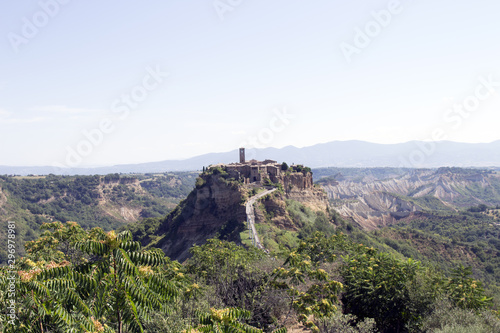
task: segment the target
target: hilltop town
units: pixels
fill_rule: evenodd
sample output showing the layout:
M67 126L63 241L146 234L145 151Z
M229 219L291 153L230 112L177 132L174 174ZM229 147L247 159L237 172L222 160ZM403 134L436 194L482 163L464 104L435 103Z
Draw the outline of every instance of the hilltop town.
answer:
M259 161L252 159L248 161L245 158L245 148L239 148L239 163L222 164L218 164L210 167L218 167L223 169L228 173L230 177L236 180L240 180L247 185L263 186L272 183L276 184L281 183L285 189L291 189L294 185L299 189L308 189L313 187L312 173L310 168L299 165L293 165L289 166L284 162L279 164L276 160L267 159L263 161Z

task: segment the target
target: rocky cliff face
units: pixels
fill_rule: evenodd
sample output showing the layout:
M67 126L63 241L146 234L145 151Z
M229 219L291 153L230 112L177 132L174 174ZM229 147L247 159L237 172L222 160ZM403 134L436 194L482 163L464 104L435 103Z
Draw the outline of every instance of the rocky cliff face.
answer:
M350 218L366 229L371 229L392 224L401 218L405 218L426 210L455 210L480 204L495 205L500 202L500 179L498 174L494 172L485 172L481 170L456 170L445 168L436 170L413 170L403 175L384 179L378 179L371 177L364 177L360 179L336 177L340 179L322 185L337 211L346 217Z
M297 201L312 209L314 211L326 211L328 207L328 198L326 192L321 187L313 185L312 172L293 172L295 173L286 174L280 177L280 182L284 188L285 198Z
M206 240L217 236L232 240L237 240L243 224L246 220L246 215L244 203L246 196L246 191L235 182L229 182L218 175L202 175L195 189L162 221L156 234L162 238L155 246L160 247L169 257L181 261L189 257L189 248L195 244L202 245Z

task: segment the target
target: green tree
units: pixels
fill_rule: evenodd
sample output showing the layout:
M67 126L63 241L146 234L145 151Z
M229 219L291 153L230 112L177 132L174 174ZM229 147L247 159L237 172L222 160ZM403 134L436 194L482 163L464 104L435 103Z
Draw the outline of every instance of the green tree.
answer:
M16 328L16 332L78 331L93 332L100 331L121 333L126 330L143 333L143 324L152 312L167 312L169 305L187 284L187 280L180 270L181 265L166 258L161 250L141 250L140 243L132 241L132 236L128 230L118 234L113 231L105 233L98 227L89 232L89 238L76 242L74 246L91 258L88 262L76 265L64 260L58 263L41 261L36 263L29 259L23 261L16 290L20 296L19 303L19 321L22 325ZM4 283L4 279L0 279L0 283Z
M481 282L476 280L471 277L472 273L472 269L469 267L464 267L463 265L459 265L459 267L453 270L451 278L449 278L446 285L446 289L449 294L450 300L457 306L463 309L480 310L486 308L492 304L492 299L485 296L484 290Z
M141 316L147 318L149 313L153 311L167 312L168 305L179 292L178 287L166 276L164 267L168 262L161 250L141 251L141 243L132 241L131 231L125 231L117 235L113 231L106 234L101 233L97 240L89 240L77 243L76 247L86 253L98 256L98 260L92 263L91 275L97 286L97 292L98 298L94 299L93 308L98 317L112 317L117 333L123 332L124 325L137 332L143 332Z
M263 333L261 329L256 328L244 323L243 320L249 320L252 314L248 311L235 308L216 309L211 308L209 313L200 314L199 319L200 323L196 328L192 328L182 332L185 333L197 333L201 332L214 333ZM273 331L272 333L286 333L286 328L282 328Z
M301 242L298 247L289 253L282 267L274 271L274 286L287 292L290 309L297 312L299 321L307 327L315 331L319 330L315 323L309 319L309 315L320 318L332 315L337 309L338 297L343 285L332 277L332 263L337 259L337 253L344 250L347 245L345 235L340 234L329 237L324 236L320 232L316 232L313 236Z
M45 223L39 228L45 231L38 239L26 242L25 247L27 254L27 258L33 261L53 261L57 262L65 260L75 264L81 263L83 259L83 253L75 248L74 246L77 241L81 241L88 237L88 233L75 222L68 222L64 223L58 222L53 222L51 223Z
M387 254L379 252L375 249L359 244L356 250L349 255L343 257L345 263L340 270L344 281L344 292L342 298L345 310L361 319L374 317L380 330L388 332L398 332L422 319L420 312L415 309L409 286L415 283L420 267L420 263L411 259L401 261L392 257Z

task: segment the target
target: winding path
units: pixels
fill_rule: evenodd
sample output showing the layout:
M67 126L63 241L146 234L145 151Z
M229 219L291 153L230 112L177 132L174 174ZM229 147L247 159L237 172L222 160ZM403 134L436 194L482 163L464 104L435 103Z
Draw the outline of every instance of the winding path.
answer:
M270 193L274 192L276 189L275 187L274 189L268 190L260 193L252 197L247 201L246 206L247 221L252 239L253 239L253 245L260 249L265 250L259 239L258 235L255 228L255 216L254 203L260 198Z

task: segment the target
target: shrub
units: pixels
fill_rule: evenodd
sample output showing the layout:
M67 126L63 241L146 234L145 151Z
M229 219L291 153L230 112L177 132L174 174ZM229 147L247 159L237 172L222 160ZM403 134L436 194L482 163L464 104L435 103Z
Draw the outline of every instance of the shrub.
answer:
M196 180L195 186L199 189L200 188L205 184L206 184L206 182L203 178L199 177Z
M359 321L355 316L349 314L335 313L333 316L327 317L322 318L315 321L320 333L334 333L338 332L347 333L373 333L377 331L376 329L375 320L371 318L367 318L363 321Z
M426 332L453 333L457 332L478 333L500 332L500 320L490 311L485 311L478 315L473 311L469 309L462 309L454 306L447 300L439 300L434 305L431 315L425 319L422 326L422 330Z

